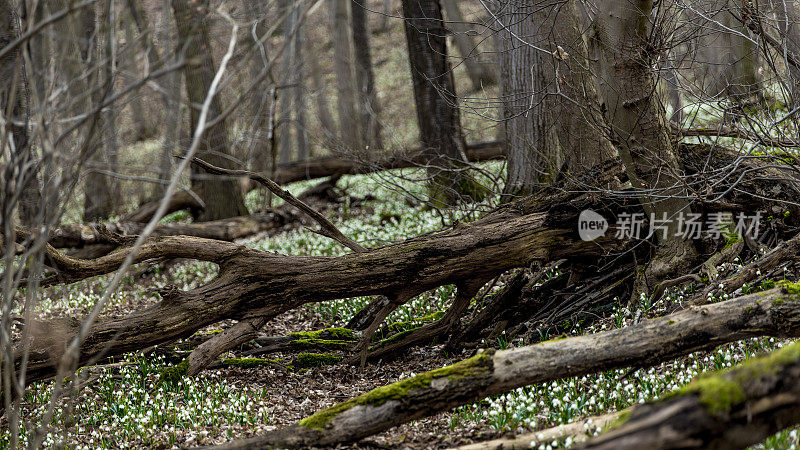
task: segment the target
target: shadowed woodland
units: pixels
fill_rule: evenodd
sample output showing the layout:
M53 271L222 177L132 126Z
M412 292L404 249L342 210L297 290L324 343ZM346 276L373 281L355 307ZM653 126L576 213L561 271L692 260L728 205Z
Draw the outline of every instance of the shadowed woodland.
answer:
M800 419L800 165L800 5L793 1L421 0L5 0L0 3L0 293L0 448L568 448L797 448Z

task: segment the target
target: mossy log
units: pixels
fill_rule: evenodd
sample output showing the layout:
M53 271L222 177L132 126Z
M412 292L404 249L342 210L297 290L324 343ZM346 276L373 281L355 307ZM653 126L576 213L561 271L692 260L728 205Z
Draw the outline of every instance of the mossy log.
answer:
M293 256L275 254L228 242L183 236L158 237L151 239L139 249L134 261L141 262L156 258L188 258L219 264L218 276L206 285L189 291L168 287L161 290L162 302L123 318L99 321L92 326L81 348L80 363L100 353L110 356L189 336L199 329L225 319L249 320L255 317L268 319L306 303L365 295L384 295L409 298L440 286L470 279L488 279L514 267L526 266L533 260L596 257L625 249L631 243L610 237L591 242L581 242L574 227L578 212L592 202L582 197L573 202L568 214L547 212L548 207L531 200L507 205L473 223L462 223L442 231L363 252L334 257ZM28 381L53 375L53 359L63 354L64 346L76 333L74 320L52 320L34 323L34 336L28 368ZM130 249L124 248L94 260L73 259L47 246L48 263L58 272L41 281L43 285L72 282L116 270L128 255Z
M578 447L590 449L641 449L693 448L736 449L748 447L783 429L800 423L800 343L795 343L770 354L744 363L729 370L701 375L691 384L660 401L637 405L608 431Z
M316 413L293 425L250 439L230 443L220 448L249 448L327 446L360 439L409 421L428 416L527 385L625 367L646 367L697 351L712 349L725 343L756 336L800 337L800 297L792 286L783 286L769 291L745 296L719 303L690 309L628 327L601 333L551 341L515 349L483 352L467 360L382 387Z
M135 255L134 262L163 258L187 258L219 264L219 275L206 285L187 291L168 286L159 291L163 300L154 306L134 312L126 317L98 321L87 331L77 363L82 364L100 353L108 357L189 336L197 330L225 319L240 320L239 334L229 333L204 343L203 355L189 371L194 372L213 360L219 350L253 337L252 331L275 316L306 303L368 295L407 299L445 284L458 284L466 280L490 279L509 269L528 266L532 261L546 262L563 259L575 262L590 260L628 250L635 243L614 238L611 233L590 243L580 240L575 226L579 212L587 208L600 212L612 221L619 212L642 212L635 198L606 197L595 194L603 188L617 189L625 174L620 161L609 161L590 170L581 177L501 207L476 222L457 224L450 228L395 244L337 257L288 256L275 254L228 242L183 236L156 237L146 242ZM27 367L27 380L32 381L53 376L55 360L63 354L65 346L77 333L76 319L55 318L47 321L33 321L31 355ZM57 272L42 280L42 285L72 282L117 270L131 249L123 248L95 260L71 258L47 245L47 264ZM748 167L749 173L759 173L754 198L761 198L762 205L790 208L794 193L794 181L783 173L773 176ZM728 163L733 156L703 146L685 151L688 168L696 160L707 162L709 167ZM702 205L709 209L738 206L725 198L723 204L707 202ZM776 196L776 200L764 201L760 186ZM737 199L753 201L737 191ZM24 241L26 234L20 233L17 240ZM741 164L756 164L749 160Z

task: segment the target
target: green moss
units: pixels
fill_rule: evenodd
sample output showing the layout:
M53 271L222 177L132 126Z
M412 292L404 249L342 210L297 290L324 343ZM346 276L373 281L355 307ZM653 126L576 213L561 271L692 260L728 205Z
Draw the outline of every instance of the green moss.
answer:
M222 364L226 366L231 366L243 368L248 368L266 366L271 366L282 362L278 359L249 358L227 358L222 360Z
M313 339L324 339L340 341L341 340L348 340L352 341L356 339L352 330L335 326L334 328L328 328L316 331L306 332L298 332L287 335L292 338L304 340Z
M351 345L352 342L348 341L333 340L323 339L298 339L293 341L292 340L292 344L300 346L309 348L314 347L330 347L345 348Z
M310 428L322 429L338 415L357 405L369 405L378 406L390 400L398 400L407 396L410 391L428 389L434 379L447 378L452 381L466 377L478 375L493 371L493 351L487 351L468 359L449 366L424 373L411 378L399 381L386 386L382 386L360 396L318 412L300 421L300 425Z
M670 319L668 322L669 325L671 325L675 323L675 320Z
M782 291L786 294L793 296L795 300L800 300L800 283L792 282L785 280L778 282L778 286L780 286Z
M776 373L788 365L797 364L800 359L800 342L787 346L766 356L751 360L733 368L701 375L692 383L664 397L665 400L679 395L690 394L698 395L701 403L711 414L719 415L727 412L734 405L744 400L745 396L742 386L751 384L753 380L763 377L764 375Z
M380 341L374 348L380 348L385 346L399 341L421 327L415 327L399 333L398 333L386 339Z
M631 414L631 408L627 408L619 412L621 413L611 422L603 428L604 432L612 430L617 428L621 426L626 423L629 419Z
M289 367L295 370L306 369L326 365L334 364L341 361L342 357L334 355L330 353L300 353L295 358Z
M396 322L391 324L386 327L387 331L394 333L399 332L407 331L418 327L420 323L426 323L435 321L441 319L444 315L444 311L437 311L416 319L405 321Z
M744 393L740 386L736 381L728 379L721 375L714 375L716 376L700 377L687 387L685 393L693 393L698 395L701 403L711 414L718 415L726 412L734 405L744 400Z
M785 304L785 300L778 298L779 299L774 299L772 302L772 306L781 306Z
M159 377L159 382L164 383L171 383L176 384L185 376L188 371L189 366L189 362L188 357L175 366L165 368L160 372Z

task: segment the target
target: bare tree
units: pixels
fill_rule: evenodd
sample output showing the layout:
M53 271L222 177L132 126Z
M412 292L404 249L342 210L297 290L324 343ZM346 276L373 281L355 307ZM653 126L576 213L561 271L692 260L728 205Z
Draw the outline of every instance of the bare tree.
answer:
M331 26L334 51L334 70L336 75L337 91L337 106L339 130L339 135L343 146L351 151L364 149L361 139L361 128L363 124L359 123L359 118L356 100L356 86L352 53L351 28L351 2L340 0L330 0L329 5L331 16Z
M578 25L577 12L573 1L557 5L546 2L535 2L524 4L514 1L497 1L493 15L501 27L498 33L503 108L508 146L508 176L504 192L511 194L529 194L542 183L551 183L561 174L576 174L613 156L614 149L603 133L603 121L592 75L589 71L587 49Z
M356 79L359 98L359 110L362 129L361 142L376 150L383 147L381 133L382 126L379 120L380 107L375 86L375 77L372 65L372 60L370 44L370 34L364 0L352 0L351 10L352 14L352 35L354 46Z
M602 92L606 110L606 120L611 129L610 137L627 168L627 173L633 184L641 193L640 200L651 220L666 221L667 228L656 237L659 243L656 255L639 277L636 295L654 284L689 267L697 256L693 243L683 238L679 230L679 214L691 214L690 202L687 191L680 178L679 167L668 132L665 112L655 92L656 82L652 68L653 52L646 46L651 33L649 18L654 2L623 2L602 2L600 7L604 12L594 21L593 42L600 50L600 79L604 88Z
M184 59L188 61L184 71L186 88L189 100L192 105L202 104L216 71L212 55L208 26L208 0L189 4L188 0L171 0L178 31L179 47L185 49ZM216 220L248 214L239 184L235 179L205 175L201 169L193 172L193 188L197 189L204 203L202 220ZM203 140L203 149L199 154L204 160L228 167L231 163L226 156L230 154L227 130L224 118L219 118L208 130ZM217 96L211 100L210 112L211 118L217 118L222 112L221 102ZM193 130L198 126L199 112L193 105L191 111L191 121Z
M428 171L431 180L429 197L434 205L445 205L452 204L463 197L478 199L483 196L481 188L463 168L467 161L465 151L466 143L461 127L452 71L447 58L446 33L439 0L402 0L404 23L418 121L422 145L429 158Z
M440 0L446 15L447 22L446 27L451 31L455 45L460 55L459 63L465 65L467 73L472 83L473 87L476 91L488 86L495 84L497 81L497 75L495 69L490 65L485 62L480 60L479 52L475 43L470 35L471 31L468 24L465 20L462 13L457 0Z

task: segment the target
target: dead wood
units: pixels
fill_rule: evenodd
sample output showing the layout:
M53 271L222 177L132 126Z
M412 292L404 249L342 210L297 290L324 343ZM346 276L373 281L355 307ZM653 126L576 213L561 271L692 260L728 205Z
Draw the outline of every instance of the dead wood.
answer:
M580 241L575 228L580 211L589 208L604 214L612 222L620 211L641 212L634 197L602 196L585 192L597 192L597 187L616 187L625 176L619 161L611 161L591 170L582 178L568 180L566 184L542 190L538 195L505 205L476 222L458 224L451 228L395 244L338 257L311 257L278 255L227 242L183 236L156 237L148 241L138 252L135 261L170 258L187 258L212 262L220 265L218 277L206 285L189 291L167 288L161 290L161 303L119 319L100 321L92 327L83 346L81 362L99 354L111 356L188 336L201 328L224 319L261 321L306 303L366 295L384 296L394 299L407 299L444 284L458 284L468 280L488 280L509 269L528 266L533 260L542 263L566 258L571 264L627 251L633 242L616 239L611 234L591 242ZM796 182L780 168L759 165L757 160L738 161L738 167L748 168L750 177L741 177L716 171L717 164L724 165L737 155L707 146L694 146L683 151L687 167L700 165L713 172L730 197L723 197L725 206L743 208L750 206L792 208ZM42 281L44 285L71 282L116 270L127 255L129 249L123 248L97 259L89 261L71 258L47 246L48 264L58 272ZM60 343L34 339L29 366L29 381L49 377L54 372L51 357L62 354L63 345L74 333L74 321L53 319L53 325L62 331ZM252 336L249 326L242 324L236 337L230 333L205 343L205 356L194 361L209 361L214 353ZM737 186L752 186L758 191L753 195L739 191ZM777 197L773 200L764 200L764 189ZM734 178L733 189L724 183L726 177ZM710 208L718 204L707 200L701 203ZM51 325L42 324L42 331Z
M249 448L326 446L358 440L398 425L527 385L625 367L646 367L696 351L712 349L725 343L756 336L795 337L800 335L800 302L793 290L780 287L767 291L684 311L621 329L547 342L515 349L483 352L467 360L382 387L314 414L293 425L250 439L232 442L219 448Z
M777 432L800 422L800 344L794 343L787 347L724 372L703 374L691 384L661 401L636 406L611 430L577 447L591 449L639 449L696 448L741 449L757 443Z
M153 231L152 236L175 236L180 235L227 241L231 241L259 233L280 228L290 220L288 213L280 212L260 213L246 216L207 222L193 223L173 223L160 225ZM55 248L81 248L86 246L102 244L117 246L127 238L140 235L146 224L135 222L118 222L116 223L100 223L74 224L62 226L54 230L48 242Z

